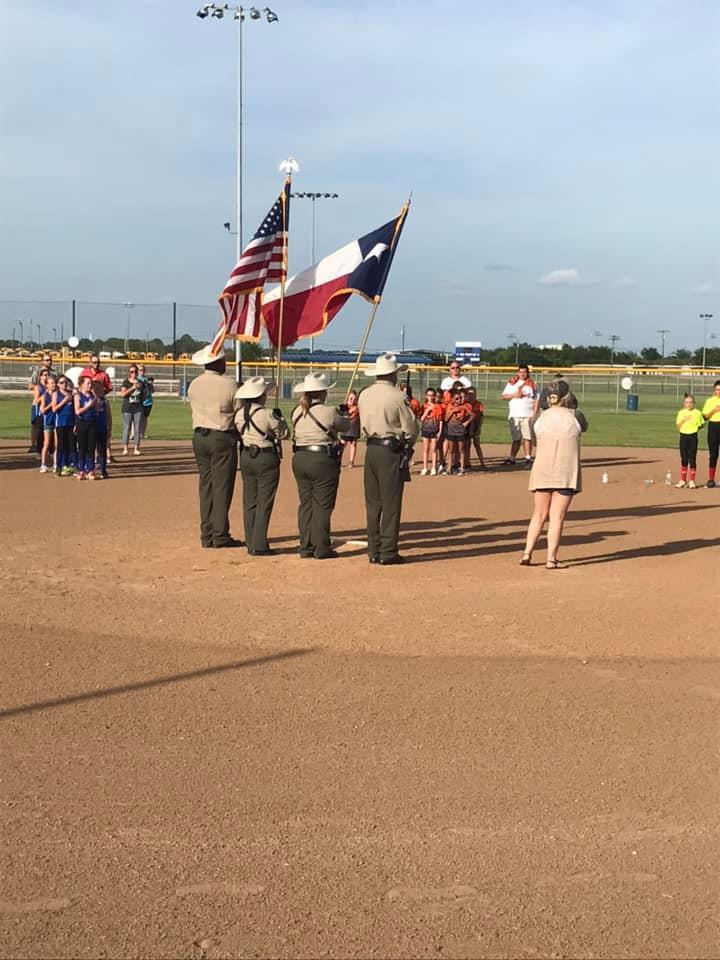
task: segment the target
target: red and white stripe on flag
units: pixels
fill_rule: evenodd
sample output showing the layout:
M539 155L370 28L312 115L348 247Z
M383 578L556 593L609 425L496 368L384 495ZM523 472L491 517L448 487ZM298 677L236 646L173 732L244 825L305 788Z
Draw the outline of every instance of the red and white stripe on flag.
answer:
M237 295L230 297L221 297L219 302L224 316L224 336L229 338L254 341L259 340L261 335L261 311L262 299L261 292L257 291L247 295Z

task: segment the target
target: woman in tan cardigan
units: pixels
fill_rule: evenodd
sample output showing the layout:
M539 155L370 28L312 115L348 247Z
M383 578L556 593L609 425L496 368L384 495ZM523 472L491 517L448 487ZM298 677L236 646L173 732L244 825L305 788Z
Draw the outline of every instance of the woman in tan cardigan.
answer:
M574 409L576 402L565 380L555 380L548 388L549 407L534 424L537 441L536 457L530 477L529 488L534 494L534 512L529 525L524 553L520 561L521 565L530 565L533 550L547 520L549 521L547 537L548 549L546 568L558 569L557 554L565 518L574 495L581 491L580 436L588 426L585 418Z

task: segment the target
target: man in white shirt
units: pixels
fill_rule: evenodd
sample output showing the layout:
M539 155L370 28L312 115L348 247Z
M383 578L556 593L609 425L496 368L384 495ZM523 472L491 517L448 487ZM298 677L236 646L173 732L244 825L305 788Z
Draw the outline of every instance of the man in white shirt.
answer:
M532 463L532 444L533 440L532 423L534 412L536 393L536 386L531 378L527 365L519 365L517 374L509 379L502 393L502 399L507 400L509 405L508 417L511 439L511 445L509 457L505 460L505 465L515 465L517 461L517 454L522 443L525 454L525 465L529 467Z
M465 388L472 387L471 380L467 377L460 374L461 367L460 362L454 360L449 366L449 376L446 376L441 382L440 387L442 391L448 391L452 390L455 383L459 381Z

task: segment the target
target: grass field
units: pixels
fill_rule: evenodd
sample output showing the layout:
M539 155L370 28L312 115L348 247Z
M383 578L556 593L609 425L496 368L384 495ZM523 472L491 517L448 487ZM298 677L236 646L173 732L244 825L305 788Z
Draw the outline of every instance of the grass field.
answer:
M642 394L638 413L615 412L615 396L605 392L592 393L588 391L581 407L591 423L586 441L593 445L616 446L675 447L677 440L674 424L675 415L680 406L674 394ZM158 399L155 403L150 423L149 436L153 439L188 439L191 433L189 406L176 398ZM29 435L29 398L13 397L0 397L0 439L22 439ZM483 439L489 443L502 443L508 440L505 405L499 400L487 403ZM120 433L121 416L119 403L116 398L113 403L114 434L117 438ZM290 403L282 403L286 414L291 408ZM706 398L698 396L698 405ZM624 405L624 394L620 400Z

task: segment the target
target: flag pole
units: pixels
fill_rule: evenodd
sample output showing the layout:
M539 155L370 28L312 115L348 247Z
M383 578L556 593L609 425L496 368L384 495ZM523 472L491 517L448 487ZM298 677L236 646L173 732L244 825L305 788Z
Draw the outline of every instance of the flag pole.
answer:
M404 224L405 219L409 210L412 192L403 206L398 217L391 245L391 251L380 286L380 293L375 296L369 319L362 337L357 356L346 393L345 403L352 390L375 318L382 297L382 293L392 261L397 243Z
M283 248L283 268L279 285L280 289L277 350L276 363L275 406L279 406L281 359L283 336L284 305L287 268L287 252L289 240L288 236ZM285 182L282 196L283 226L283 232L288 235L288 205L292 180L292 173L298 169L297 161L292 157L290 157L279 165L279 169L286 174Z

